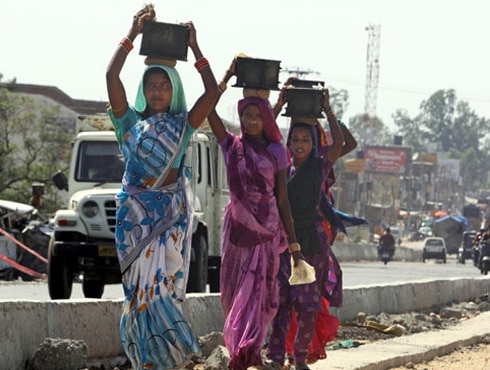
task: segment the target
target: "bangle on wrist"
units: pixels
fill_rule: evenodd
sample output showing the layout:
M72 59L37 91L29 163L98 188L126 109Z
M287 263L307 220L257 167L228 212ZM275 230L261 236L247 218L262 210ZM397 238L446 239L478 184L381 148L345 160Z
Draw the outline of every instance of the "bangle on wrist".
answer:
M218 87L219 90L221 94L225 92L223 91L226 91L227 87L227 85L225 81L223 80L219 82Z
M290 254L294 253L295 252L301 251L301 247L299 243L298 242L294 242L289 244L289 248L288 249Z
M125 37L120 41L119 45L123 47L126 51L128 54L133 48L133 44L129 38Z
M325 111L327 118L334 117L332 118L336 118L336 116L333 112L331 108L329 108L329 109Z
M198 72L201 72L204 68L209 67L209 63L207 59L204 57L202 57L197 60L196 61L194 65Z

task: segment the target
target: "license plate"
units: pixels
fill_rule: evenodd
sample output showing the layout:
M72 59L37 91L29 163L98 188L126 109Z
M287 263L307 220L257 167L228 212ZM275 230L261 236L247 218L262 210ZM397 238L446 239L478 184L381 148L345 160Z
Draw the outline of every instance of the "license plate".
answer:
M116 257L117 255L115 246L107 245L99 245L98 248L98 255L102 257Z

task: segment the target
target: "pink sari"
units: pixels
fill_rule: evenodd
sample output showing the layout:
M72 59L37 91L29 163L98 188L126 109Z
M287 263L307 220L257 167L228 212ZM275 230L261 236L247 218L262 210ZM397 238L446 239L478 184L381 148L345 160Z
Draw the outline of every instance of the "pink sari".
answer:
M230 191L230 202L226 209L223 229L221 279L220 288L222 305L225 317L225 323L223 332L225 344L230 353L230 368L237 370L246 370L248 366L262 365L261 352L267 333L269 324L277 311L279 303L278 285L276 277L279 267L279 255L286 249L288 244L281 222L274 193L277 166L275 158L267 148L247 138L235 136L229 133L222 146L227 166Z

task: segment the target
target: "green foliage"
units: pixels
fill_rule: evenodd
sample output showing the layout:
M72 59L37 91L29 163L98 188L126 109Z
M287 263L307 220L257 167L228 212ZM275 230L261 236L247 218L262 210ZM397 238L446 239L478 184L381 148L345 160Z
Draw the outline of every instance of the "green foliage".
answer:
M343 89L338 90L333 87L329 87L330 104L338 119L342 119L344 113L348 106L349 95L347 90Z
M48 108L44 105L36 104L31 98L18 94L13 94L5 89L0 89L0 155L2 159L0 163L0 198L25 203L30 203L32 184L37 182L45 184L45 212L52 212L58 208L55 198L56 192L52 183L51 176L60 167L66 167L68 163L67 153L72 136L64 123L60 121L58 108Z
M368 120L364 114L360 114L355 116L349 120L349 128L353 135L359 143L361 148L367 145L392 145L392 136L389 129L384 124L378 117Z
M490 167L488 153L489 147L487 137L490 127L490 120L476 115L467 102L458 100L454 89L437 91L426 100L421 103L419 114L413 118L409 117L406 111L399 110L392 116L400 134L404 135L404 144L413 146L415 152L427 152L427 143L436 143L439 152L449 152L451 158L461 159L461 174L466 190L474 190L483 185Z

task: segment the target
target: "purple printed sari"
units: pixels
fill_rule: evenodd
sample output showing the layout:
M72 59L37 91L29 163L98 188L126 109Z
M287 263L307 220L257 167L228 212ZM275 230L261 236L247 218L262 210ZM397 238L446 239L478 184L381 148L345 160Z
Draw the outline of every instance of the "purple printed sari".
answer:
M275 158L267 148L245 136L235 136L228 132L227 138L221 143L226 161L230 194L230 202L225 211L222 241L222 258L220 291L222 305L225 317L224 340L230 353L230 368L237 370L244 370L250 366L262 364L261 351L268 329L268 325L277 311L279 302L278 287L276 277L279 267L279 254L287 248L287 241L280 218L274 193L277 164Z

